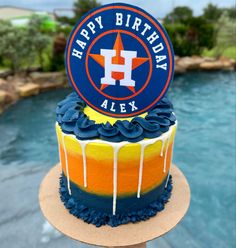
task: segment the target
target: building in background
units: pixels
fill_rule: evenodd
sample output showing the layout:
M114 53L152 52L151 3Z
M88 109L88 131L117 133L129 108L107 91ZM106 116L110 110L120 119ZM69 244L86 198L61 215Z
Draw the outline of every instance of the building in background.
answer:
M0 20L9 20L14 25L26 25L28 22L31 16L36 14L42 16L49 21L53 22L55 19L55 17L53 13L43 11L39 11L27 8L18 7L14 6L0 6Z

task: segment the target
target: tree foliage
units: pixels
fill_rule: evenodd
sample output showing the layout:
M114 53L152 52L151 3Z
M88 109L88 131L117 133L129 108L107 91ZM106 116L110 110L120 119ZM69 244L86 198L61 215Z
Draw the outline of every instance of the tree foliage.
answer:
M14 27L8 22L1 21L0 26L0 56L8 62L10 66L13 71L17 71L20 68L23 61L27 56L28 52L27 41L27 33L26 29L20 28L17 29Z
M49 68L53 71L59 71L64 69L64 54L67 41L67 40L64 34L62 33L59 34L55 36L53 43L53 49L51 61L51 68Z
M181 6L183 7L177 7L170 13L166 16L164 20L164 24L170 36L176 55L183 56L200 55L204 49L211 49L214 45L215 33L213 24L203 16L195 17L192 11L189 7Z
M235 46L236 42L235 40L236 38L236 29L235 25L236 21L236 7L228 8L220 8L216 5L209 3L204 9L202 15L197 17L193 16L193 12L190 8L183 6L174 8L164 19L164 24L171 38L174 49L176 54L181 56L185 56L196 55L201 54L203 50L207 50L214 47L217 49L213 49L217 52L217 57L227 48L231 46Z
M74 3L74 9L73 7L74 17L70 18L66 16L57 17L57 20L64 25L61 25L61 27L58 27L58 33L55 38L53 44L53 53L51 63L51 70L62 70L64 67L64 52L66 45L66 38L68 38L69 34L71 31L73 26L77 23L79 19L89 11L94 8L98 7L101 5L98 1L94 0L76 0Z
M58 21L63 24L74 26L82 16L86 14L86 13L92 9L100 6L101 4L96 0L76 0L74 3L73 9L74 15L72 18L67 16L57 16L57 21Z
M94 8L99 7L101 4L95 0L76 0L74 4L74 8L75 20L77 20L77 21L84 15L89 11Z
M235 6L233 6L230 8L220 8L216 5L210 3L204 8L203 13L203 17L212 22L217 22L222 15L223 13L227 13L229 17L229 18L236 19L236 10Z
M22 69L26 69L35 64L37 59L43 68L43 53L47 48L52 40L49 34L44 33L40 30L41 22L40 17L33 16L28 25L24 27L20 27L14 26L9 22L4 21L0 22L0 56L6 64L7 62L12 70L16 72Z
M40 67L43 68L44 66L44 62L43 53L52 42L52 40L49 34L43 32L43 21L41 17L36 15L34 17L33 15L28 26L28 31L30 35L28 36L32 37L31 40L31 49L32 53L38 56Z
M214 29L212 25L206 22L205 18L199 17L193 17L188 20L187 24L182 23L170 24L166 24L165 26L172 42L174 49L175 53L180 56L200 55L204 48L212 49L214 42L213 38L214 34Z
M235 19L233 20L236 21L236 7L235 6L231 8L225 10L224 13L226 11L231 19Z
M210 3L207 5L208 6L204 8L203 13L203 17L210 21L214 22L218 20L222 14L223 10L217 7L217 6Z
M217 30L216 43L215 55L218 56L222 55L222 54L226 48L230 47L235 46L236 42L236 23L234 19L230 18L229 13L225 11L221 16L219 20L216 25Z
M187 21L188 19L192 18L193 14L192 10L189 7L183 6L179 7L174 8L174 10L167 15L164 19L164 22L168 24L171 23L183 23Z

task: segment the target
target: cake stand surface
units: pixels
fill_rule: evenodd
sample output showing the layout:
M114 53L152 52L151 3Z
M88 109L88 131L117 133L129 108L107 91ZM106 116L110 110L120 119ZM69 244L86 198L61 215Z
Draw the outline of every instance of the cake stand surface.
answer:
M173 188L172 195L164 210L160 212L155 216L146 221L139 222L134 224L132 223L123 225L113 228L107 225L98 228L91 224L88 224L70 214L61 201L59 194L59 178L61 174L61 169L60 165L57 165L52 168L42 181L39 193L39 201L41 209L48 222L65 235L72 239L89 244L108 247L129 247L142 248L146 247L146 242L159 237L170 231L172 229L178 224L187 212L190 202L190 189L187 181L183 173L175 166L172 167Z

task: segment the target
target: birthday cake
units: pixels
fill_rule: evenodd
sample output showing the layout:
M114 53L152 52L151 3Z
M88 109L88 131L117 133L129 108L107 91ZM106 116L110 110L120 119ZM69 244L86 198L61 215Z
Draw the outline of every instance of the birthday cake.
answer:
M68 77L74 91L58 104L56 112L57 116L56 129L58 139L60 163L62 168L62 172L60 180L60 192L61 200L70 213L88 223L92 223L98 227L107 224L113 227L131 222L133 223L146 220L163 210L171 195L172 186L171 169L173 149L177 123L172 104L165 95L172 80L174 68L174 58L171 43L163 27L151 16L143 10L134 6L121 3L105 5L93 10L79 20L71 34L66 49L66 68Z

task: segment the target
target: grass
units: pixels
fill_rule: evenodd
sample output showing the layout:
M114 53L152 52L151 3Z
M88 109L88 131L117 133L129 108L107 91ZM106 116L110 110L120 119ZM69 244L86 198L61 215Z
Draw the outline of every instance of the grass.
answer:
M225 50L222 55L224 57L225 57L236 60L236 45L231 47L230 47L226 49ZM202 55L206 57L215 57L217 53L217 48L214 48L210 50L204 50L203 54Z
M233 47L231 47L225 50L224 55L226 57L228 57L236 60L236 45Z

